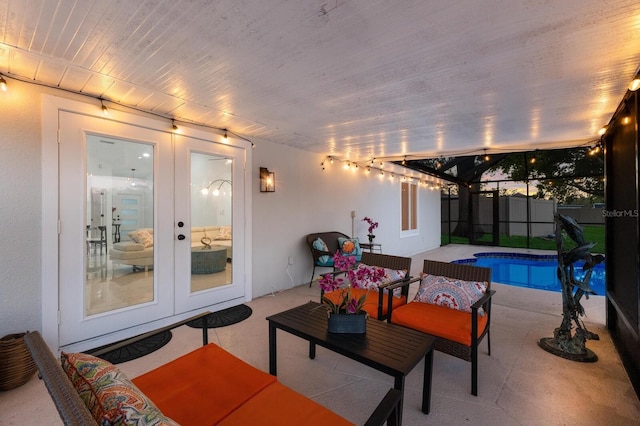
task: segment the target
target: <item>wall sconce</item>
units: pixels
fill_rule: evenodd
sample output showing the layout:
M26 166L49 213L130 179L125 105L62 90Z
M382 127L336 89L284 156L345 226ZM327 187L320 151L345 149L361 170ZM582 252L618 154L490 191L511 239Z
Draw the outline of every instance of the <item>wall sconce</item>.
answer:
M275 192L275 173L270 171L266 168L260 167L260 192Z

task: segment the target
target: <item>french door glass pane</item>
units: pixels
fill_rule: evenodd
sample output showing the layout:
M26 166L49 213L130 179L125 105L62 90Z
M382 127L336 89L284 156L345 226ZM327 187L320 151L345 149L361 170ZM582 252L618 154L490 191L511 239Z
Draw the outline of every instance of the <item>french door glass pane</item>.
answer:
M153 232L154 226L153 173L154 155L152 146L146 144L90 135L87 138L87 166L86 185L87 189L85 275L84 311L86 316L93 315L152 301L154 297L154 276L153 267L154 253Z
M191 157L191 272L191 293L229 284L232 282L232 222L232 160L221 156L192 152Z

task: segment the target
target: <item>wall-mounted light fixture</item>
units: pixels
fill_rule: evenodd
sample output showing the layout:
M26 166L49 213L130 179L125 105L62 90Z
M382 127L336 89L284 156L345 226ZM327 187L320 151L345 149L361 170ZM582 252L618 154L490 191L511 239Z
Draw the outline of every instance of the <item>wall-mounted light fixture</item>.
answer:
M275 173L270 171L266 168L260 167L260 192L275 192Z

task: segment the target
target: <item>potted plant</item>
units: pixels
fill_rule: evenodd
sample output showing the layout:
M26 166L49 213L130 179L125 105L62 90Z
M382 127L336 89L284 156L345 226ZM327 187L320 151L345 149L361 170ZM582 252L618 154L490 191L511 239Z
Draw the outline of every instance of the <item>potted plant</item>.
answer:
M367 217L364 217L363 220L369 224L368 233L368 237L369 243L373 243L375 236L372 231L378 227L378 222L374 222L371 218Z
M383 268L360 265L354 269L356 261L354 256L342 256L338 250L333 257L334 267L338 272L323 274L319 280L319 285L323 292L322 300L328 308L328 331L336 333L366 333L367 312L362 309L368 295L368 290L372 286L377 284L383 280L385 273ZM323 293L338 291L340 295L337 302L328 298ZM352 291L355 289L367 289L365 293Z

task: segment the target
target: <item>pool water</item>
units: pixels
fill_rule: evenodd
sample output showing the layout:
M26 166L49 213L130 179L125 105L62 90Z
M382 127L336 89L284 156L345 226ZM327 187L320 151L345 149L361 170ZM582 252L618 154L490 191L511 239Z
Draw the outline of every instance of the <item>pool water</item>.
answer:
M517 253L476 253L474 259L463 259L454 261L454 263L466 263L478 266L488 267L492 269L492 281L499 283L544 290L561 292L560 282L557 276L557 255L537 255ZM604 261L595 267L591 276L590 285L597 295L605 295L605 276ZM580 280L585 276L582 270L583 262L575 262L575 278Z

